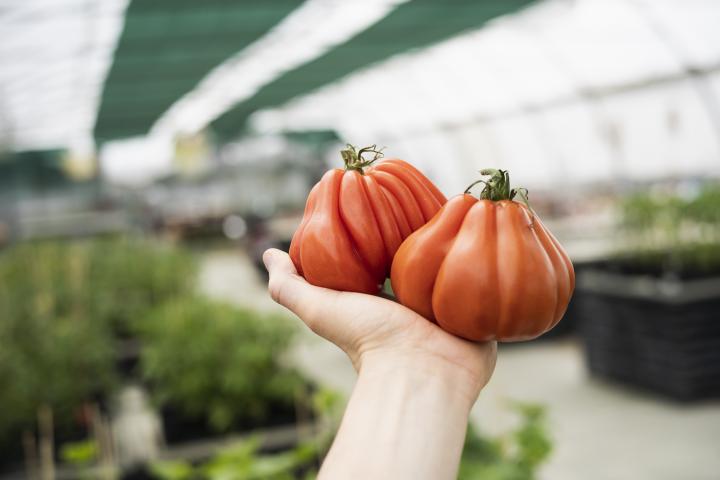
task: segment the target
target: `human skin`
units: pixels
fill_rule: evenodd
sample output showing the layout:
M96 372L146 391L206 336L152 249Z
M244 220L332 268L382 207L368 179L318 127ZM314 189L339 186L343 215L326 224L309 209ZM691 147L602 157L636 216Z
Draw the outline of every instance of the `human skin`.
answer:
M269 290L273 299L293 312L315 333L337 345L347 354L359 376L347 406L340 428L320 470L318 479L386 479L441 480L456 478L470 411L480 392L492 375L496 359L496 342L474 343L453 336L411 310L386 298L358 293L341 292L310 285L298 274L288 255L280 250L269 249L263 258L269 273Z

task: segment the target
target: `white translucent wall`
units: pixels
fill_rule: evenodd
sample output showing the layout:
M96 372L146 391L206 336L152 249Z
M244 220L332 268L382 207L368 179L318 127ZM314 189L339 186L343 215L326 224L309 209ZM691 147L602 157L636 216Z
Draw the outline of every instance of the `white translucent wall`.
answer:
M474 32L470 32L424 50L398 56L296 100L280 108L257 113L251 120L259 131L337 129L343 137L359 144L378 143L388 146L388 154L408 157L433 174L442 187L449 191L462 189L482 166L509 168L517 182L530 186L552 186L561 182L659 178L671 175L720 174L720 0L581 0L577 1L547 1Z
M0 144L8 144L18 150L68 147L82 149L92 148L92 131L104 79L111 64L113 52L122 28L124 13L128 0L0 0Z

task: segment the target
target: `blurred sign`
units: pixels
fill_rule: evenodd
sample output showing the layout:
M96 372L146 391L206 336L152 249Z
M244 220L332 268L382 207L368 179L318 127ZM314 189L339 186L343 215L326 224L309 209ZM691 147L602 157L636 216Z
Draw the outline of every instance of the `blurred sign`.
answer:
M61 161L62 169L69 178L76 181L81 181L88 180L96 176L98 170L97 167L97 156L93 153L80 153L68 151L68 152L64 154Z
M207 136L204 132L200 132L192 135L184 135L176 137L175 141L174 164L176 169L181 175L188 176L192 176L207 170L209 168L211 159L210 148Z

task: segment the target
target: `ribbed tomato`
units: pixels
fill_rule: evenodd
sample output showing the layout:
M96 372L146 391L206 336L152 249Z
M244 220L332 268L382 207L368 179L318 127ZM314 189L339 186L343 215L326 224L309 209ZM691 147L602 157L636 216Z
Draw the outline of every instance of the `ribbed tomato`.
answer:
M289 253L299 273L311 284L338 290L368 293L377 293L387 277L393 257L403 240L433 217L446 200L440 191L421 173L407 162L397 159L378 160L383 156L374 146L357 151L350 145L341 152L346 168L329 170L310 192L302 221L292 240ZM373 159L363 160L363 155L369 153L374 154Z
M391 278L393 290L400 302L425 317L438 323L443 329L464 338L475 341L497 340L515 341L532 339L551 329L563 317L574 289L575 277L572 263L561 245L527 206L512 200L518 194L528 202L523 189L509 189L509 176L506 171L488 169L480 172L484 175L491 175L479 199L467 193L451 198L431 221L407 238L398 250L392 265Z

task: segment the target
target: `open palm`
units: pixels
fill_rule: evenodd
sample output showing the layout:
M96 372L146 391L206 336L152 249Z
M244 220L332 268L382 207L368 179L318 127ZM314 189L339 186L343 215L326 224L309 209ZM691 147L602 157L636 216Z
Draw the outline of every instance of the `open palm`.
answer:
M269 290L273 299L293 312L314 332L339 346L350 358L356 370L360 371L366 362L382 362L388 365L413 365L418 368L443 370L449 368L464 373L467 394L476 397L482 387L487 383L494 369L496 354L496 342L473 343L452 335L404 306L386 298L358 293L336 291L311 285L299 276L288 255L280 250L272 249L266 251L263 258L270 275Z

